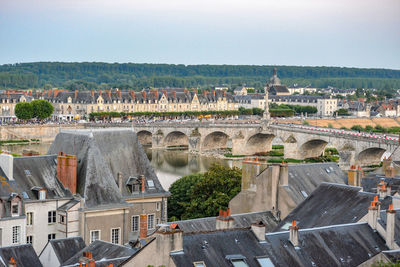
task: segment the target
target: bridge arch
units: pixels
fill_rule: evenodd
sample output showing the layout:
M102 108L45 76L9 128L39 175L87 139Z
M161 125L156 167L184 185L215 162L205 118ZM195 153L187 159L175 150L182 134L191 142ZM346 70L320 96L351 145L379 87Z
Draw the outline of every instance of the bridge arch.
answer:
M137 136L140 143L140 144L145 145L151 145L152 143L152 133L150 131L144 130L140 130L142 131L137 132Z
M303 159L307 158L318 157L322 155L326 146L328 143L327 141L319 139L313 139L311 140L310 140L301 145L299 152L301 156Z
M262 133L258 133L254 135L253 135L249 138L248 139L246 143L246 150L247 154L252 155L259 153L270 151L272 147L272 142L275 137L275 135Z
M356 157L356 163L362 165L366 165L379 164L383 155L386 151L387 150L382 148L376 147L370 147L372 148L368 148L360 152Z
M214 132L209 133L211 134L206 135L202 143L202 150L210 150L214 149L227 148L228 146L229 136L225 133L221 131L216 131Z
M189 144L188 137L186 134L180 131L172 131L166 135L163 141L164 146L167 147L188 147Z

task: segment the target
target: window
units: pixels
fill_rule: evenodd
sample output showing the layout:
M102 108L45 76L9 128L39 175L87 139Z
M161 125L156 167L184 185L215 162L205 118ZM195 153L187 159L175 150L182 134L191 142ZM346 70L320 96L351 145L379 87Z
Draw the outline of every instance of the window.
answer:
M147 180L147 184L149 188L154 188L154 184L153 180Z
M20 235L21 227L19 226L13 226L12 229L12 243L15 244L19 244L20 242Z
M148 214L148 227L149 231L150 229L154 229L154 216L155 216L154 214L150 214L149 216Z
M139 216L132 216L132 231L135 232L139 231Z
M100 230L92 230L94 231L90 231L90 243L91 243L95 241L100 239Z
M46 190L40 190L39 193L39 200L45 200L46 198Z
M56 211L49 211L48 214L48 221L49 225L51 223L56 223Z
M260 266L263 267L274 267L274 265L270 259L266 257L261 257L256 259Z
M19 203L12 203L11 210L12 208L12 216L19 216Z
M27 212L26 215L26 225L33 225L33 212Z
M160 202L156 202L156 210L159 211L161 206L161 203Z
M33 236L27 236L26 241L27 244L33 244Z
M248 267L248 264L246 263L244 259L232 259L231 262L234 267Z
M48 234L48 240L51 240L56 239L56 234L54 233L50 234Z
M65 224L65 216L64 215L60 215L60 222L61 224Z
M193 262L194 267L206 267L205 263L202 261L200 262Z
M119 232L120 229L118 228L115 228L111 229L111 242L114 244L119 244L119 234L120 230Z

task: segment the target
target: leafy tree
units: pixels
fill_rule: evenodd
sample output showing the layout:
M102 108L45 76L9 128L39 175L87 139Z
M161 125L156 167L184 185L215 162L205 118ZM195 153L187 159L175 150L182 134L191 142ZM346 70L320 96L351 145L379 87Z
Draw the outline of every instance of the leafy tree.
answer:
M372 127L374 126L368 125L366 126L365 127L365 131L369 132L373 131L374 128Z
M16 115L18 119L24 120L28 120L32 118L33 118L33 106L31 103L25 102L19 102L21 103L17 103L15 109L15 115Z
M364 130L362 126L360 125L353 125L351 128L351 130L358 131L363 131Z
M338 109L336 112L338 116L348 116L349 114L347 109L341 108L342 109Z
M172 184L170 189L172 202L168 205L175 203L179 204L177 208L169 207L169 215L177 217L179 219L189 219L214 216L218 214L219 209L227 209L230 200L240 192L241 184L241 169L225 167L214 163L206 173L195 176L190 175L191 178L183 177ZM176 214L172 213L176 209ZM182 182L179 180L184 179Z
M168 199L168 215L171 217L177 218L171 220L181 219L184 213L188 203L190 203L191 197L195 186L200 180L204 178L202 174L198 173L184 176L176 181L171 185L169 190L171 195Z
M51 103L46 100L40 99L36 100L33 100L31 103L33 107L33 117L42 120L50 117L54 110L53 105L52 107Z

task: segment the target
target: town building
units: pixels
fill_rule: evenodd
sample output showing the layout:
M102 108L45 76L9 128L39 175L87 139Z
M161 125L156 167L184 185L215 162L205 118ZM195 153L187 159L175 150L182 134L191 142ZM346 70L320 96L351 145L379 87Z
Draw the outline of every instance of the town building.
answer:
M283 104L290 105L311 106L317 108L317 114L315 115L322 116L333 116L336 111L337 111L338 107L338 100L334 98L330 97L317 96L295 95L273 95L269 96L269 103L274 103L279 105Z
M344 184L346 177L336 163L328 163L296 164L292 165L284 164L275 164L267 168L259 161L245 160L242 165L242 183L241 192L232 199L229 204L232 214L264 211L271 210L277 218L284 218L313 192L322 182L326 182Z
M294 94L298 94L302 95L306 93L308 93L312 94L317 92L317 88L313 88L309 86L311 85L305 87L299 86L296 84L295 83L292 87L288 87L288 90L292 96Z
M3 267L43 267L40 261L31 244L20 244L22 245L4 246L0 247L0 266Z
M16 120L15 111L15 107L17 103L24 102L29 102L33 100L32 95L31 97L31 92L21 91L7 90L0 93L0 123L2 123L11 122Z
M269 95L290 95L290 93L286 85L282 85L280 80L277 75L277 70L275 67L273 71L273 75L270 79L268 84L267 82L267 86L266 90L268 90Z

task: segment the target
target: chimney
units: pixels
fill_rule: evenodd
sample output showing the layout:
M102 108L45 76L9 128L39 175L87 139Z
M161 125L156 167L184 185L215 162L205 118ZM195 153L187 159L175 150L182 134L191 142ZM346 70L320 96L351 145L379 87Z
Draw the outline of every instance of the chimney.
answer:
M123 181L122 175L119 171L117 174L118 186L120 190L121 194L122 193Z
M108 90L107 93L110 100L111 100L111 90Z
M373 201L372 200L371 205L368 209L368 219L367 217L368 223L372 229L376 230L377 224L378 212L378 208L375 201Z
M132 89L130 92L130 93L133 100L135 99L135 93Z
M8 154L3 153L1 154L0 155L0 167L3 171L7 177L10 181L14 180L13 177L13 156Z
M146 99L146 91L143 91L142 94L145 101Z
M207 90L203 90L203 94L206 98L207 94Z
M17 265L14 259L12 258L14 257L11 257L8 263L8 267L17 267Z
M261 172L261 163L258 161L254 161L250 159L245 159L242 163L242 179L241 190L249 190L256 191L256 183L255 179Z
M94 90L91 90L91 96L94 97Z
M386 230L386 235L385 237L387 246L391 249L395 249L395 244L394 240L395 232L395 222L396 210L393 209L393 204L390 204L388 210L386 211L387 215Z
M265 225L261 220L251 225L251 229L259 241L265 240L266 225Z
M360 166L359 165L357 169L355 165L351 165L350 168L350 170L348 172L348 185L355 186L361 186L361 180L363 176L363 174L362 170Z
M158 90L155 90L154 93L156 101L157 100L159 99L159 94Z
M141 182L141 192L144 193L145 193L146 189L145 191L145 186L146 180L144 175L140 175L139 177Z
M157 234L156 238L156 242L159 243L162 250L167 252L169 256L170 251L171 252L178 251L182 251L183 249L183 232L176 223L171 223L171 224L167 226L163 226L158 229L156 233Z
M387 168L391 165L392 161L392 158L391 157L387 158L385 157L382 162L382 170L385 172Z
M146 238L147 236L147 227L148 229L147 220L147 214L141 214L140 217L139 238L142 239Z
M219 211L219 215L216 219L216 229L218 230L229 229L233 227L233 224L234 220L231 216L230 208L229 208L225 211L221 209Z
M216 94L215 91L215 90L212 91L213 93L214 98Z
M381 181L378 185L378 186L377 190L378 188L379 197L380 199L384 199L387 195L388 197L388 189L385 182L382 179Z
M118 97L119 98L121 98L121 90L118 89L117 91Z
M297 247L299 245L298 230L299 228L296 223L296 220L294 220L293 219L292 224L289 228L290 231L289 240L293 245L295 247Z
M394 168L390 166L387 166L385 170L384 169L385 173L385 177L390 178L394 178L396 173Z
M77 186L77 160L75 155L69 155L62 153L64 152L59 152L58 156L57 157L57 177L64 186L65 188L69 188L72 194L76 194Z
M279 179L280 185L288 185L288 164L285 164L285 163L283 160L281 166L280 164L280 168Z
M95 260L93 258L92 252L86 251L87 252L83 252L83 256L79 259L80 267L95 267Z
M74 98L77 99L78 91L79 90L75 90L74 94Z
M173 91L173 96L175 100L176 98L176 91Z
M28 94L30 96L32 96L32 91L30 90Z

